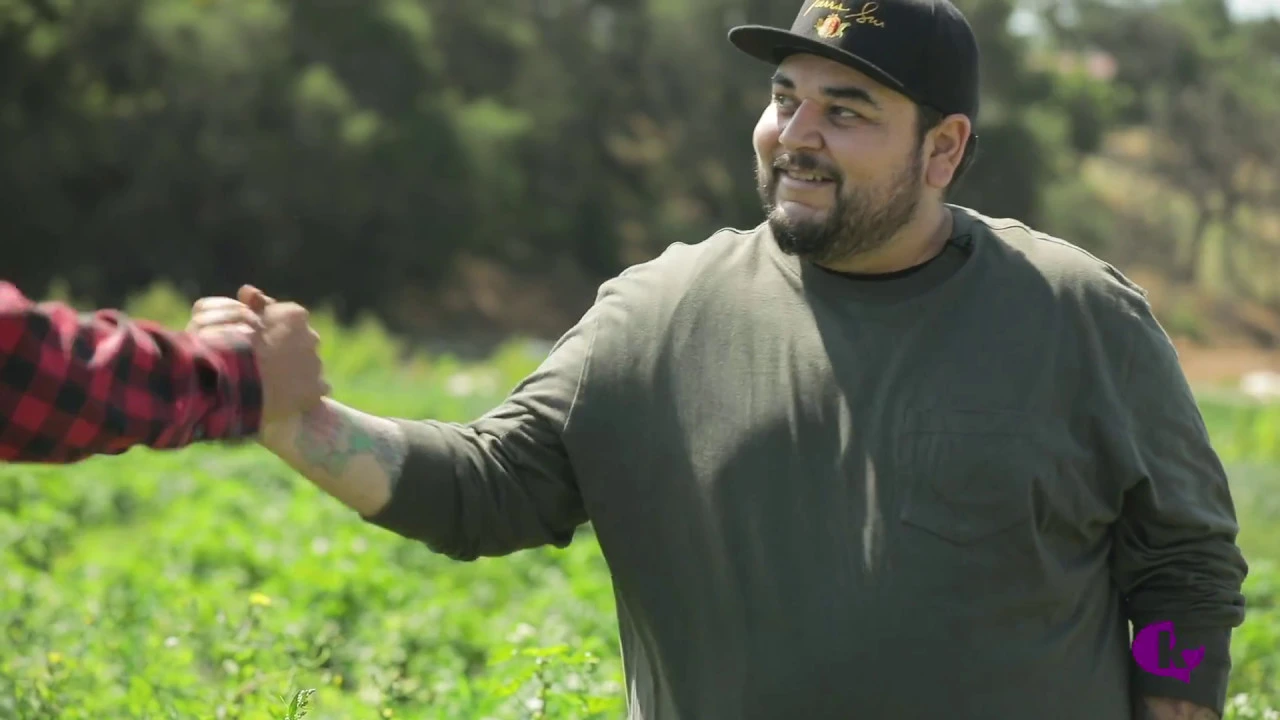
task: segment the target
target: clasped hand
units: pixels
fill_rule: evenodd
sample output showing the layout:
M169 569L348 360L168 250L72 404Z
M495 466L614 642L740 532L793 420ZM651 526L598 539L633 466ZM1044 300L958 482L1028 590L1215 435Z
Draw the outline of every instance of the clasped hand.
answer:
M319 335L309 324L309 312L297 303L275 301L256 288L247 285L241 287L236 297L204 297L194 303L187 331L199 337L210 339L230 333L248 338L253 346L259 369L263 391L262 425L266 425L295 416L318 405L332 391L324 376L323 365L318 353Z

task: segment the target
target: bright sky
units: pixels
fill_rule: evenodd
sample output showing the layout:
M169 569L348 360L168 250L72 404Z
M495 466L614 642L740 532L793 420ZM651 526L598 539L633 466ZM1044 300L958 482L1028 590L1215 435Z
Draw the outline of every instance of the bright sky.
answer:
M1229 0L1228 4L1234 13L1243 18L1252 18L1270 15L1280 18L1280 0Z
M1227 0L1227 4L1231 12L1239 19L1255 19L1269 16L1280 18L1280 0ZM1015 33L1034 33L1038 24L1034 17L1023 11L1015 10L1011 22L1011 30Z

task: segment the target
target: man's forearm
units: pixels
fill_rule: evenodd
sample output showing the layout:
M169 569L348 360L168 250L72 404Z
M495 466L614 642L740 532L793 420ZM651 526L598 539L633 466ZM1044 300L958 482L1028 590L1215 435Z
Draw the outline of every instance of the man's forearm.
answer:
M266 427L261 434L261 444L318 486L363 516L371 516L385 506L402 469L407 452L407 443L402 430L391 420L367 414L326 398L316 408L293 419Z
M1143 712L1136 720L1220 720L1219 716L1212 710L1187 701L1168 698L1149 697L1144 699Z

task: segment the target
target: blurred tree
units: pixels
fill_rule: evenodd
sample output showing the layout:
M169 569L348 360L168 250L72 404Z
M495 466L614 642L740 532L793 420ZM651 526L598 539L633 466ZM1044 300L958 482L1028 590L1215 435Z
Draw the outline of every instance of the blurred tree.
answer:
M226 293L245 280L312 304L330 303L346 318L370 309L391 318L410 290L425 298L451 275L461 252L534 273L550 274L569 263L597 281L655 255L671 242L697 242L719 227L759 223L750 135L768 100L768 69L730 48L724 33L742 21L789 25L800 5L759 0L491 0L481 8L451 0L31 0L0 4L0 207L6 226L4 274L38 295L58 276L86 301L111 305L162 277L186 294ZM1153 7L1090 0L1053 3L1047 37L1010 33L1016 0L959 0L982 44L984 88L978 161L951 198L988 214L1014 216L1099 252L1116 239L1115 218L1081 176L1081 162L1121 123L1145 123L1163 140L1149 167L1198 202L1204 228L1191 233L1187 263L1192 268L1211 229L1229 235L1241 265L1275 261L1275 249L1243 230L1248 211L1277 201L1275 120L1280 117L1279 24L1236 24L1218 0L1171 0ZM1095 50L1117 57L1119 73L1113 82L1061 64L1062 52Z
M1211 236L1224 243L1222 255L1232 284L1242 289L1254 280L1242 270L1242 254L1262 258L1280 273L1280 250L1240 227L1240 213L1248 207L1274 207L1275 168L1280 167L1280 138L1274 128L1280 116L1280 55L1275 21L1244 23L1233 21L1224 0L1166 0L1153 5L1119 4L1098 0L1049 3L1045 14L1063 46L1078 49L1099 49L1115 57L1118 69L1116 81L1134 101L1128 119L1149 128L1152 148L1145 168L1187 198L1194 209L1194 220L1185 239L1178 270L1183 280L1201 280Z

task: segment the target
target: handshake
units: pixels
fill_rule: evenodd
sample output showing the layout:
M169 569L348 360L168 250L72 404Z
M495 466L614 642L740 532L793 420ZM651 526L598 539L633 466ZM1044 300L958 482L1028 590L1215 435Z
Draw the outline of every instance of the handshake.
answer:
M236 297L204 297L195 303L186 330L202 340L216 342L242 337L249 339L255 349L263 391L262 425L266 425L293 417L316 407L332 390L324 378L323 367L318 352L319 336L308 322L309 312L297 303L275 301L256 288L247 285L240 288Z

